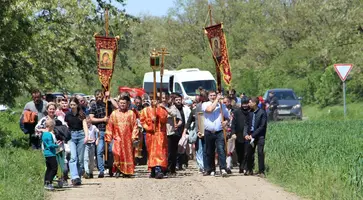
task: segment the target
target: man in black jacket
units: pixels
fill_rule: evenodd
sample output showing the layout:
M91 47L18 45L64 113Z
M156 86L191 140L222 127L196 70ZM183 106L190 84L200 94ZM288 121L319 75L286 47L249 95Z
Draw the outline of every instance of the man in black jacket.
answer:
M238 158L239 168L239 173L243 173L244 170L247 170L246 161L247 154L246 153L245 149L247 146L246 141L244 138L244 126L249 117L249 100L246 96L241 99L241 108L236 109L233 113L233 117L231 125L232 137L236 137L235 145Z
M249 104L251 111L249 114L249 120L246 121L244 129L244 135L245 139L249 141L250 144L248 149L247 156L247 164L248 174L251 175L253 174L252 167L253 169L253 157L255 150L256 146L258 146L258 161L259 171L258 173L261 178L265 177L264 170L265 170L264 157L264 152L265 138L267 126L267 115L265 111L258 108L259 100L257 97L254 97L249 100Z

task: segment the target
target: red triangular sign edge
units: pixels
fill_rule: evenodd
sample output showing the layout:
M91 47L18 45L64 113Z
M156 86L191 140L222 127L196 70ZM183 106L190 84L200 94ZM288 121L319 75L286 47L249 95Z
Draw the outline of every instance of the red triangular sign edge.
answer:
M334 68L340 79L344 82L348 76L353 67L353 65L351 64L334 64ZM346 75L344 76L346 77L342 77L342 76L339 71L338 68L340 66L348 66L350 67Z

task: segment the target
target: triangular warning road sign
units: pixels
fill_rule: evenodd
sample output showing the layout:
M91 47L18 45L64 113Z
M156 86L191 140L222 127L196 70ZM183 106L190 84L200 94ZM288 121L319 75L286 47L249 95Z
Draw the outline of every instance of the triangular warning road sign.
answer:
M342 81L344 82L349 74L353 66L352 64L335 64L334 66L335 70Z

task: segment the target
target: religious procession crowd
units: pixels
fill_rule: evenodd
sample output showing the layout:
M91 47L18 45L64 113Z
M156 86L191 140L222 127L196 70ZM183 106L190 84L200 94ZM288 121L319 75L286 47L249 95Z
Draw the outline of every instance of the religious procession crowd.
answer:
M81 178L92 179L95 163L98 170L98 178L104 178L107 170L110 176L129 178L135 176L135 166L147 164L151 178L161 179L176 175L177 171L187 167L191 149L195 149L195 156L199 172L206 176L216 176L216 157L220 176L226 177L230 174L234 163L238 163L240 173L247 175L253 175L255 148L258 148L258 176L264 177L265 168L264 159L264 148L267 123L267 115L261 100L256 97L249 98L243 95L236 97L236 91L232 90L223 96L215 91L206 91L200 88L199 93L194 100L190 99L184 99L178 92L170 95L162 93L157 100L151 100L147 94L131 98L129 93L123 92L116 98L111 98L109 92L95 90L95 101L89 102L82 96L78 95L70 97L66 96L58 101L54 98L45 100L39 90L33 90L32 95L32 101L26 104L20 120L20 126L23 132L29 135L29 143L33 149L42 149L45 158L46 168L44 180L45 189L54 190L53 181L58 183L56 187L63 187L68 186L68 178L72 186L82 185Z

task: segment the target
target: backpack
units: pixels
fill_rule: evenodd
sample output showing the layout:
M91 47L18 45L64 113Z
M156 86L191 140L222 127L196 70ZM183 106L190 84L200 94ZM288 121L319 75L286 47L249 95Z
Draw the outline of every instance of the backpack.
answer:
M25 124L33 124L37 122L37 113L35 112L33 112L29 110L25 110L23 114L23 118L21 119L23 119L22 123Z
M54 132L56 136L56 139L59 140L67 142L71 139L71 134L67 126L65 125L58 125L54 127Z

